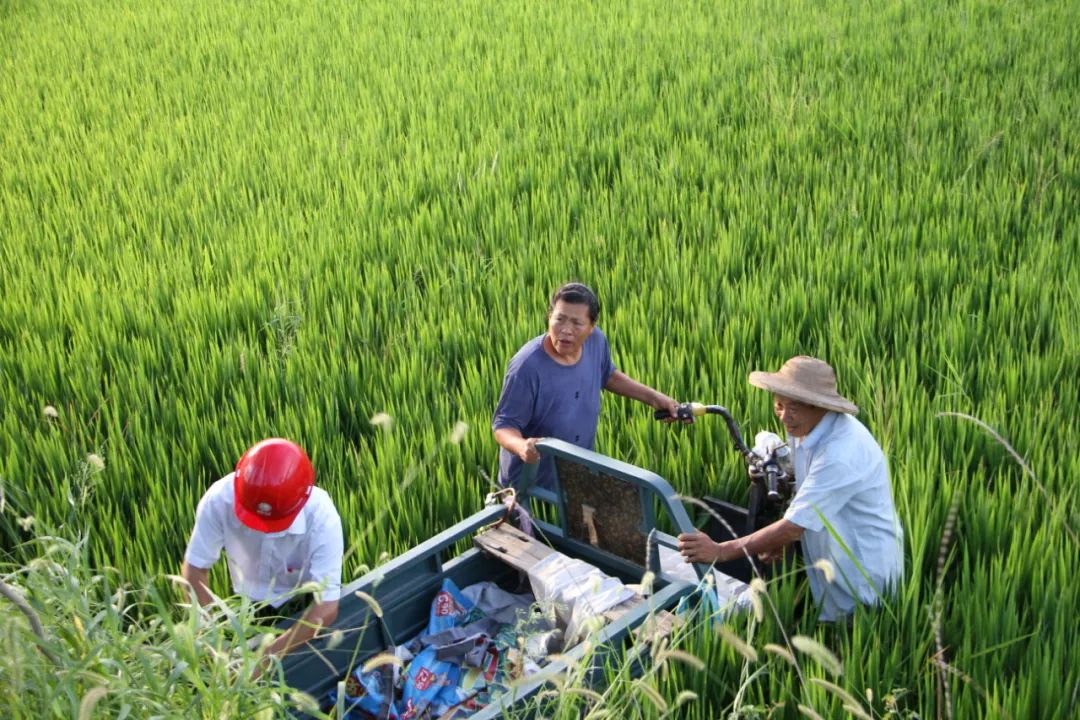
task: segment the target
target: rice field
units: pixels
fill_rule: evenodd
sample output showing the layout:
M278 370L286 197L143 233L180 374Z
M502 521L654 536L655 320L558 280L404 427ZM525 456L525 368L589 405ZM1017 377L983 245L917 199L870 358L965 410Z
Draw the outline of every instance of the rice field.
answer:
M805 586L797 573L768 587L777 613L691 634L683 649L705 662L657 675L655 689L684 718L745 717L847 716L847 700L811 678L830 678L871 717L1060 718L1080 716L1078 450L1080 351L1080 2L732 2L455 2L0 0L0 531L6 574L33 559L39 533L85 533L89 565L115 568L134 586L164 587L179 565L199 496L259 437L286 435L305 446L345 522L348 578L479 509L498 466L489 426L506 363L519 346L544 330L547 295L565 279L582 279L599 292L602 326L621 370L673 396L727 405L746 429L776 428L767 395L748 386L745 375L801 353L827 358L887 453L906 540L907 584L888 610L858 613L849 629L828 632L795 612ZM720 423L664 427L641 404L606 398L596 449L657 472L683 493L746 500L745 480ZM807 662L799 671L765 645L782 642L782 631L816 637L840 658L841 675ZM0 699L4 717L68 715L25 694ZM624 713L659 718L661 706L627 692ZM1028 469L978 424L949 412L978 417L1008 440ZM214 587L228 589L222 566Z

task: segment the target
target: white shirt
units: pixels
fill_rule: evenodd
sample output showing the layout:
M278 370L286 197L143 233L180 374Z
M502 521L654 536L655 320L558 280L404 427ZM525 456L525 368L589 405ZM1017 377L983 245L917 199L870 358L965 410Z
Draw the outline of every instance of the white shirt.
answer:
M830 411L806 437L788 439L794 450L796 493L784 517L805 530L801 540L810 586L823 621L837 620L850 613L858 601L873 605L883 593L896 586L903 574L903 532L894 506L884 454L868 430L854 416ZM814 563L823 559L832 564L835 576L831 583Z
M210 486L200 501L196 511L195 525L185 555L186 563L207 570L219 559L223 547L225 551L234 591L256 601L268 601L277 608L290 598L283 596L305 582L312 581L322 584L321 601L339 600L343 550L343 535L340 517L326 490L314 486L308 500L288 529L274 533L265 533L246 527L234 514L234 472Z

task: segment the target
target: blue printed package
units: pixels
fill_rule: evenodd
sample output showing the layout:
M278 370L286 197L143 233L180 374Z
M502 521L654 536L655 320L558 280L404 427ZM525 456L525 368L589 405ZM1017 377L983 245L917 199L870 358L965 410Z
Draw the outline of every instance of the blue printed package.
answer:
M358 669L345 681L344 706L347 718L361 716L353 711L358 710L375 717L385 720L399 720L400 714L394 701L394 692L391 670L385 666L365 673ZM336 693L330 692L330 704L336 704Z
M444 579L441 589L436 595L432 603L431 612L426 634L431 635L438 633L463 623L473 609L473 603L464 597L454 583L448 579Z
M460 667L454 663L437 660L435 647L428 647L416 656L409 665L402 697L401 720L409 720L421 716L431 705L435 716L442 714L438 711L442 705L456 704L456 691L460 673Z

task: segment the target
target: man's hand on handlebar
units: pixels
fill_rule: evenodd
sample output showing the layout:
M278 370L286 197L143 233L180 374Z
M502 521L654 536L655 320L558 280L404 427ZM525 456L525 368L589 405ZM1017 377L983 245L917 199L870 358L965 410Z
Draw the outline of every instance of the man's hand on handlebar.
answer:
M667 423L680 422L686 424L690 424L694 422L696 414L701 414L693 412L695 403L686 402L682 403L677 403L673 400L664 396L668 403L655 406L654 419Z
M673 422L680 418L678 416L679 403L672 398L658 391L651 405L657 411L653 414L656 418L668 423Z

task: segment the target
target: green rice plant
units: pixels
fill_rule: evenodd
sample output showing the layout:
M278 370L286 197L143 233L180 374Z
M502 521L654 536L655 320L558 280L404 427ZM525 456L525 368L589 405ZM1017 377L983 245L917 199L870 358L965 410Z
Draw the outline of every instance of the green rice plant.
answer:
M886 452L906 539L907 577L890 614L857 613L847 634L826 645L840 660L853 697L873 689L872 713L944 714L937 644L950 666L953 716L1072 717L1078 709L1075 630L1078 508L1075 407L1080 406L1077 301L1080 196L1077 3L976 0L945 4L824 2L691 4L630 0L607 3L236 2L194 3L8 0L0 11L0 431L0 552L11 571L34 561L41 527L82 538L88 565L169 597L199 496L257 438L284 434L303 444L344 517L350 578L479 507L495 473L496 445L487 430L509 356L543 328L548 292L567 278L591 282L604 304L600 321L622 370L676 397L722 402L747 429L775 427L767 402L744 378L802 352L827 358ZM638 404L605 398L596 449L659 473L684 495L745 500L745 480L720 426L660 427ZM730 709L744 679L742 657L705 631L682 649L706 661L715 695L687 672L657 686L669 708L683 689L699 695L682 710L712 718ZM843 714L826 687L805 690L771 654L738 706L785 713L801 703L824 716ZM805 590L794 573L768 588L778 614L755 629L755 646L784 645L781 633L818 637L796 610ZM1009 440L1034 475L977 426L938 413L976 416ZM959 504L945 569L938 573L941 539L953 503ZM472 428L456 445L444 437L458 420ZM391 432L368 421L380 412L395 418ZM105 467L83 477L90 451ZM940 643L931 629L940 596ZM211 582L221 592L229 581L219 569Z

